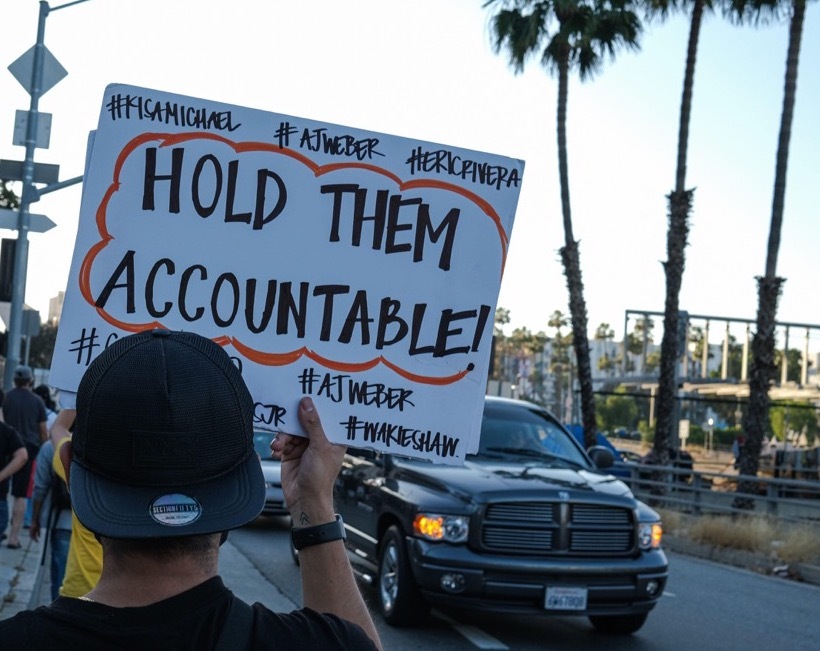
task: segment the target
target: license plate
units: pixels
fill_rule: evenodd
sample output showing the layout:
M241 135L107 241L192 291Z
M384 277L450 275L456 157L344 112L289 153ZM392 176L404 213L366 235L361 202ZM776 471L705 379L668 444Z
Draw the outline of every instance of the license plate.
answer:
M587 606L587 589L574 587L547 587L545 598L545 608L549 610L561 610L578 611L585 610Z

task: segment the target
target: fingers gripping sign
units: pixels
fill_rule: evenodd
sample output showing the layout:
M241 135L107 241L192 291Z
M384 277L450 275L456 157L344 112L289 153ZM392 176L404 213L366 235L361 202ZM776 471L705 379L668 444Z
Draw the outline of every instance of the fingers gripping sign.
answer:
M300 422L307 434L307 438L279 433L270 445L274 456L282 461L281 479L285 499L295 524L301 526L330 521L334 518L332 495L334 481L340 470L346 447L330 443L326 436L313 402L308 396L300 400L298 414Z

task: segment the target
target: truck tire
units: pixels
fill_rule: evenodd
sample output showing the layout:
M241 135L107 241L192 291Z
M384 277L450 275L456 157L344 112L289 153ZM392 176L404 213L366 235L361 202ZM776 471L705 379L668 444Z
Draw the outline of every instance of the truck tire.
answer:
M631 634L639 630L643 625L648 617L648 613L640 613L640 614L617 616L589 616L589 619L596 631L606 634L625 635Z
M406 547L401 533L398 527L394 525L387 529L380 543L378 583L377 588L381 613L388 624L395 626L409 626L419 623L429 612L430 607L425 601L415 583L408 560Z

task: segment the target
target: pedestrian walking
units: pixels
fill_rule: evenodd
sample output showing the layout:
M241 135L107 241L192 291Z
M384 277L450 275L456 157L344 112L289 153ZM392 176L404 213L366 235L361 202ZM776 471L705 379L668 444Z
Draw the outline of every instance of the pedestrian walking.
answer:
M65 573L72 530L72 515L69 494L64 481L55 472L53 467L54 457L54 448L50 439L42 445L36 459L34 477L32 521L29 532L31 539L38 542L41 531L45 532L47 543L44 553L50 551L50 586L52 601L58 597Z
M26 447L28 454L28 458L24 466L14 474L11 484L11 491L13 498L11 521L7 545L10 549L20 549L19 535L23 525L32 479L33 464L41 445L48 438L46 408L41 398L34 393L31 388L33 377L32 370L28 366L22 365L16 368L13 374L14 387L6 395L2 407L4 421L18 432Z
M72 510L70 540L63 578L59 590L60 596L79 598L91 591L99 579L102 571L103 553L98 537L81 523ZM65 394L72 406L61 409L51 429L50 440L55 451L52 468L57 479L65 486L67 477L65 466L60 457L67 453L63 449L70 439L76 416L75 401L75 394Z
M25 465L28 459L28 452L22 440L16 430L0 420L0 540L4 540L7 536L5 532L8 524L9 515L8 508L8 494L11 477ZM4 392L0 389L0 407L2 407L4 396Z
M57 417L57 405L51 394L50 388L44 384L40 384L31 390L43 400L46 410L46 429L50 432L52 426Z

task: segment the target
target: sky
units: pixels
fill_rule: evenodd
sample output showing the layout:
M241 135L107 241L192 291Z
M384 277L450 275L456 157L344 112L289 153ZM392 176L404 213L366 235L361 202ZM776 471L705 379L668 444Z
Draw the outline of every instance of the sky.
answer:
M557 81L534 59L522 74L514 75L504 54L494 53L483 0L339 1L91 0L51 12L45 24L45 45L69 73L40 99L39 110L53 115L50 148L36 150L35 162L59 164L61 181L82 175L87 135L97 124L104 87L110 83L124 83L517 158L527 163L498 305L510 310L511 327L550 331L547 322L556 309L568 314L566 287L558 252L564 241L558 178L555 122ZM663 312L668 195L674 185L679 112L689 20L680 16L645 25L638 52L622 52L589 82L570 77L568 105L568 156L573 225L580 251L590 332L607 322L621 340L626 310ZM754 320L757 307L756 277L764 274L788 37L788 21L758 28L734 26L714 14L704 20L696 70L686 186L696 188L680 307L694 314ZM820 309L814 301L820 234L817 218L820 181L820 131L816 116L820 100L820 5L811 2L806 13L777 274L787 278L778 311L778 321L820 325ZM76 232L82 186L76 185L43 196L30 210L47 216L58 225L49 232L30 234L26 302L47 317L49 300L66 286ZM35 0L3 0L4 34L0 47L0 159L24 160L25 148L11 145L15 110L29 110L30 96L5 68L36 43L39 2ZM0 230L1 237L15 237L14 231Z

